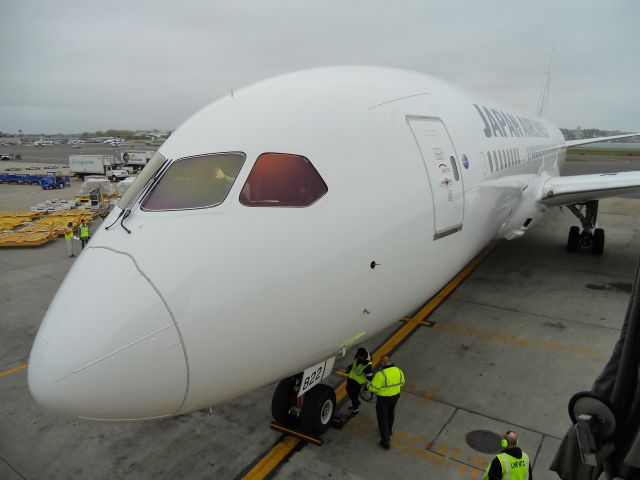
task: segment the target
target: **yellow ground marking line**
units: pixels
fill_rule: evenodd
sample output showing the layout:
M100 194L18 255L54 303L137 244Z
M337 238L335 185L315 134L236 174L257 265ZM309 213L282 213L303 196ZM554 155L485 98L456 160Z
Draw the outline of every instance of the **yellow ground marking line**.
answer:
M268 475L297 447L301 440L291 436L285 436L285 438L276 444L269 453L258 462L242 479L264 479Z
M411 317L403 319L407 323L399 329L377 349L372 356L372 364L375 365L379 362L382 356L394 350L413 330L422 325L426 318L458 287L472 272L485 257L496 247L493 244L486 248L477 256L459 273L433 297L415 314ZM346 397L346 382L343 382L336 390L336 400L338 404Z
M398 346L414 329L418 328L425 319L465 280L484 258L496 247L492 244L475 257L469 264L432 298L413 316L405 320L405 325L399 329L376 350L372 357L372 362L375 366L384 354L388 353ZM286 436L242 478L248 480L260 480L266 478L301 442L298 438ZM336 405L346 398L346 380L336 388Z
M394 453L407 459L433 465L446 469L457 471L466 477L475 478L481 477L488 464L487 456L477 455L472 456L466 455L459 449L442 442L435 443L428 434L417 434L408 430L400 430L391 438L391 448ZM358 416L347 423L341 431L346 435L350 435L359 439L370 438L379 431L375 419L368 419ZM437 478L444 477L440 474Z
M434 330L449 334L456 336L466 335L480 341L509 344L524 348L536 346L557 351L561 351L584 355L590 357L595 357L600 355L600 350L583 345L562 343L541 338L527 337L507 334L500 331L487 330L475 327L461 327L455 324L441 323L433 325Z
M27 364L25 363L13 368L2 372L0 372L0 377L2 377L10 375L10 374L18 372L27 368Z

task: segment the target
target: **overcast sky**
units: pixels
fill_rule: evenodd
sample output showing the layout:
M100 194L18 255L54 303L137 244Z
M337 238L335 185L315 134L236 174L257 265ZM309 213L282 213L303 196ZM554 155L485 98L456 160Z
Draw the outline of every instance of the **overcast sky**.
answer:
M640 4L637 0L529 1L430 1L348 0L296 1L258 0L244 1L186 0L169 2L156 0L65 1L7 0L0 2L0 131L33 133L78 132L110 129L173 129L205 105L233 90L275 75L318 66L357 64L392 66L428 73L509 104L535 113L550 50L555 38L550 97L546 117L563 128L587 127L640 131Z

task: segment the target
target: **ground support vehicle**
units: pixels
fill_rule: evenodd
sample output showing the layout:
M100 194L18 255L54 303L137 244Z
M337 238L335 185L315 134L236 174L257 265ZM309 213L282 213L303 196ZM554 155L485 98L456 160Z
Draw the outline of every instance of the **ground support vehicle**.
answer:
M130 174L119 165L113 155L71 155L69 158L69 169L71 173L83 179L87 175L104 175L113 182L121 180L128 177Z
M57 188L61 189L65 187L65 186L70 187L70 177L62 175L58 173L56 174L51 173L45 176L41 176L39 183L43 189L50 189Z
M146 151L125 151L121 153L121 159L123 164L130 170L134 173L136 173L140 171L144 168L155 152L148 150Z
M70 186L70 177L62 175L60 172L50 172L46 175L20 174L0 173L0 183L34 185L40 185L43 189L62 188L66 186Z

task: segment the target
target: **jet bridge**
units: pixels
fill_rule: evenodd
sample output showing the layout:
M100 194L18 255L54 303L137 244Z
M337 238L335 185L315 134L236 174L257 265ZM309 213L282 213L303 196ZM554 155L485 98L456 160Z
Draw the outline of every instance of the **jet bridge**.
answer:
M575 480L640 479L640 385L638 380L640 365L640 282L640 262L637 267L634 285L620 336L615 346L611 357L589 391L576 393L569 403L569 412L573 425L565 435L550 468L564 480Z

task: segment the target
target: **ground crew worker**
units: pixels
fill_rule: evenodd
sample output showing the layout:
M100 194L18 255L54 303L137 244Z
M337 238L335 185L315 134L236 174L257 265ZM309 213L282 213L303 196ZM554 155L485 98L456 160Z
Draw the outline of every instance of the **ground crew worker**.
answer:
M73 236L74 234L73 225L70 221L64 229L64 234L66 245L67 251L69 255L69 257L74 257L73 250Z
M81 219L81 223L78 230L82 248L83 250L85 246L88 242L90 237L89 228L84 219Z
M346 370L348 377L346 386L346 390L352 403L351 412L352 417L358 415L361 402L359 397L362 387L366 382L370 382L373 377L373 371L370 353L363 347L359 347L356 353L352 364Z
M500 480L504 479L517 480L532 480L532 471L528 455L519 448L515 432L511 431L507 431L502 435L501 444L503 449L493 460L486 470L483 480Z
M383 368L377 372L368 386L368 390L377 395L376 410L378 425L381 439L379 444L386 450L390 449L390 438L393 434L394 412L399 396L401 388L405 383L404 373L392 363L389 355L382 356L381 367Z

